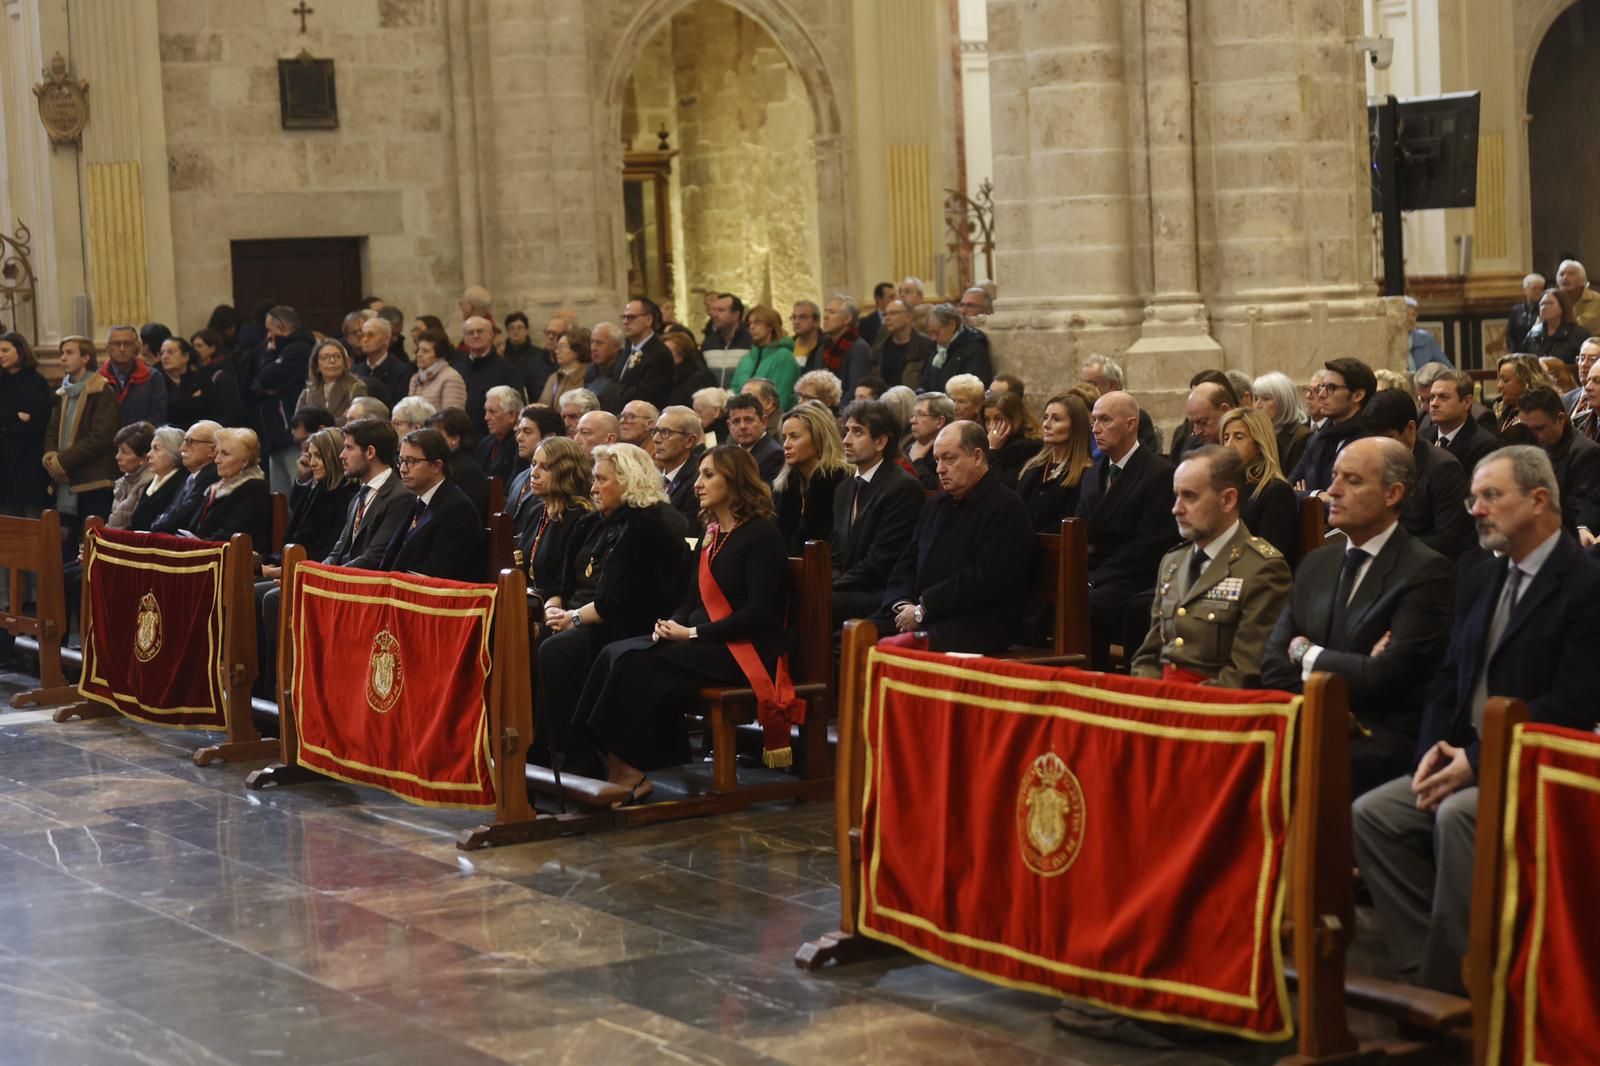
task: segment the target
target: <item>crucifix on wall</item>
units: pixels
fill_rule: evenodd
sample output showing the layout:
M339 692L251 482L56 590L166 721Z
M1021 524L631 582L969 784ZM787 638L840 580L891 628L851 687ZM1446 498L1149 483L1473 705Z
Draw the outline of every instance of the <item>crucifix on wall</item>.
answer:
M291 14L299 16L301 24L300 33L307 34L307 26L306 21L308 16L315 13L315 9L308 6L304 0L299 0L298 6L291 10Z

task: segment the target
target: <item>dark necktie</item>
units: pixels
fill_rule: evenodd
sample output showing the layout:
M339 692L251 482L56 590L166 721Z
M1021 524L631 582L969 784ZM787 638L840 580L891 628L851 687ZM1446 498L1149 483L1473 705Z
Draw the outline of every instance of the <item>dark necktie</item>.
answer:
M869 484L865 478L857 476L854 481L850 519L850 523L852 527L858 518L861 500Z
M1346 553L1341 570L1332 611L1329 632L1331 640L1339 639L1342 635L1348 606L1357 576L1363 563L1370 557L1369 553L1361 549L1351 548Z
M1192 590L1201 577L1209 558L1203 549L1197 546L1192 551L1189 563L1187 582L1185 589L1185 593Z
M1108 490L1116 481L1121 472L1121 468L1116 463L1108 463L1107 482Z
M1588 419L1586 425L1586 435L1593 441L1600 443L1600 410L1595 410L1591 409L1588 413Z
M353 531L359 531L373 490L368 485L363 485L359 492L353 523Z

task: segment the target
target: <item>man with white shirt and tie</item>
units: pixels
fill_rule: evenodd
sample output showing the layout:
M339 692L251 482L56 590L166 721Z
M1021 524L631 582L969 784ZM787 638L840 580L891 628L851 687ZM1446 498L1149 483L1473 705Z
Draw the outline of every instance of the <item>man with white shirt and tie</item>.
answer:
M674 404L661 411L650 431L650 437L654 444L653 458L662 475L669 501L685 518L692 534L698 535L700 528L700 504L694 488L698 475L699 461L704 452L702 424L699 417L691 408Z
M890 574L902 550L912 537L925 497L921 484L893 460L898 426L890 409L881 401L855 401L844 409L842 445L845 459L855 466L855 476L836 487L833 510L834 524L830 542L833 579L832 612L835 629L851 618L868 618L879 609Z
M1361 725L1360 735L1351 738L1352 794L1356 796L1395 777L1410 765L1430 682L1444 657L1449 639L1456 573L1453 564L1408 533L1400 521L1405 497L1415 485L1416 467L1411 450L1387 436L1353 440L1338 454L1327 493L1330 525L1344 532L1347 543L1327 545L1308 554L1298 566L1291 595L1267 643L1262 665L1261 685L1298 693L1313 670L1337 674L1347 682L1351 712Z
M1482 458L1499 447L1501 443L1497 436L1472 417L1474 398L1474 384L1469 374L1461 371L1448 371L1433 381L1426 401L1429 419L1426 429L1419 428L1419 436L1453 454L1469 476Z
M1596 722L1590 670L1600 651L1600 568L1563 529L1559 486L1547 454L1535 446L1514 446L1499 450L1475 470L1468 502L1482 547L1496 554L1475 566L1464 578L1447 658L1430 688L1413 770L1360 796L1353 808L1355 855L1378 912L1383 937L1404 978L1445 992L1461 990L1461 964L1468 938L1476 820L1479 741L1485 704L1491 696L1524 700L1532 721L1589 730Z

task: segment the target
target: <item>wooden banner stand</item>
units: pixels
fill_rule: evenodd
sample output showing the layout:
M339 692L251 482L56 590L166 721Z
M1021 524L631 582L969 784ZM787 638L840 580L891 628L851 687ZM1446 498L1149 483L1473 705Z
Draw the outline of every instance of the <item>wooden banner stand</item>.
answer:
M489 724L496 802L493 821L460 832L456 847L466 850L546 839L595 825L610 826L610 813L587 815L547 815L536 813L529 800L525 779L526 754L533 738L531 657L524 576L514 569L499 573L492 645L489 709ZM279 762L248 774L245 787L255 790L319 780L323 777L296 764L297 735L292 684L295 648L291 626L298 569L306 560L305 548L291 544L284 551L278 654Z
M227 737L224 742L199 748L192 754L194 765L206 766L217 760L240 762L269 758L278 751L278 741L260 737L250 714L250 693L258 672L253 571L253 546L248 534L234 534L224 550L222 577L222 647L224 684L221 692ZM116 716L117 710L97 701L83 700L56 710L55 722ZM89 572L85 568L80 606L84 618L90 609ZM85 536L105 526L102 519L94 516L85 525ZM88 627L80 623L80 629L86 632Z
M9 598L6 610L0 617L0 629L14 636L33 636L38 644L40 687L12 696L11 707L53 706L78 700L77 688L67 682L61 666L61 643L67 634L68 624L62 566L62 541L59 514L47 509L36 519L0 516L0 569L9 571ZM36 574L34 614L24 615L24 572Z

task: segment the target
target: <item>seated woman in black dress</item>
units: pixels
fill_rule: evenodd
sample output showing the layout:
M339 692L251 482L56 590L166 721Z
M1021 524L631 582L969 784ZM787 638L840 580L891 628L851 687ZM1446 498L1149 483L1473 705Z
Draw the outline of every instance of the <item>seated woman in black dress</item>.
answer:
M724 444L702 457L696 487L707 525L690 594L672 616L657 622L651 635L609 644L594 664L576 707L574 733L583 728L607 755L607 779L630 789L632 801L647 797L653 788L644 771L659 763L660 738L666 728L683 737L682 710L702 686L751 686L762 698L761 720L766 734L766 763L773 766L788 765L791 716L798 710L784 659L787 565L780 533L768 519L772 502L754 459L743 448Z
M1284 476L1278 461L1276 432L1264 411L1242 407L1230 409L1219 423L1219 443L1234 450L1244 462L1250 491L1239 503L1239 517L1251 533L1268 541L1287 557L1291 558L1298 538L1298 498Z
M173 426L164 426L154 432L148 455L148 460L152 478L137 498L127 529L135 531L148 531L157 518L176 500L187 476L182 464L181 451L185 432Z
M530 470L529 491L535 499L515 533L516 544L525 558L532 591L547 599L560 589L574 533L595 507L591 499L592 459L575 440L562 436L547 436L535 449Z
M594 447L591 496L596 509L583 515L572 532L559 586L545 600L545 624L552 635L538 644L539 677L543 694L543 730L563 768L590 777L603 773L591 745L567 728L593 662L607 644L630 637L648 636L656 622L681 600L688 556L686 520L669 502L659 472L647 453L632 444L613 444Z
M254 430L227 427L217 433L217 453L215 463L218 479L208 490L192 531L199 539L210 541L226 541L236 533L249 534L254 550L267 551L271 544L272 520L271 494L259 461L259 442Z
M1007 391L987 393L983 407L983 422L988 438L990 470L1006 485L1015 489L1022 468L1039 453L1041 431L1039 424L1020 395Z
M305 441L304 454L310 474L309 484L293 497L284 544L297 544L305 547L308 559L319 562L330 554L341 533L353 498L358 488L357 482L345 475L340 456L344 443L343 430L328 426L315 432ZM262 577L269 578L281 577L281 554L263 553Z
M780 439L783 446L785 465L773 483L772 491L778 526L787 554L800 556L808 540L829 540L833 529L833 504L836 487L853 473L845 461L838 425L831 411L819 403L802 403L783 416Z
M1045 404L1041 428L1043 446L1021 469L1016 489L1029 510L1033 530L1040 533L1059 534L1062 520L1076 514L1083 474L1094 464L1091 448L1088 411L1081 397L1070 392L1052 396Z

